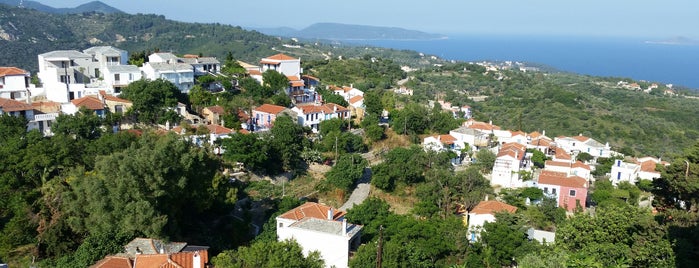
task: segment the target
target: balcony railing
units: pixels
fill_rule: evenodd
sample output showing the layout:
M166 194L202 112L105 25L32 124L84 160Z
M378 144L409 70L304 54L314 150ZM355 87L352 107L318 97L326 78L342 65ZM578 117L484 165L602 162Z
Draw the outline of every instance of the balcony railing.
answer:
M33 120L30 120L34 122L45 121L54 121L58 115L58 113L48 113L46 114L40 114L34 115Z

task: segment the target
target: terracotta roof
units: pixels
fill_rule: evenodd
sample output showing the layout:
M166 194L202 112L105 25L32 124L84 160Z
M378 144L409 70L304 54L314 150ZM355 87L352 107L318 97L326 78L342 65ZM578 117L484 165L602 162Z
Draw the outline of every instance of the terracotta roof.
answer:
M550 140L542 137L535 139L530 142L530 145L548 147L550 147L552 143Z
M363 100L363 96L359 95L357 96L353 96L355 97L350 98L349 103L353 104L358 102L362 100Z
M215 125L211 124L213 125L208 125L206 126L210 133L213 134L220 135L234 133L234 130L226 128L222 126L218 125Z
M521 131L510 131L511 135L511 136L515 136L519 135L527 137L525 136L527 136L526 133L525 133Z
M641 169L642 171L647 172L657 172L656 169L655 171L657 163L652 160L647 160L649 161L642 162L640 163Z
M61 111L61 107L60 103L51 101L43 101L39 102L32 102L32 104L31 104L34 109L44 113L50 113L59 112Z
M433 136L433 137L441 142L441 143L446 144L454 144L454 143L457 139L451 135L447 134L445 135L439 135Z
M335 109L339 112L341 111L345 111L349 110L347 108L337 104L333 103L328 103L323 106L327 107L332 113Z
M111 95L106 94L102 97L106 100L115 102L128 103L132 103L132 101L125 99L124 99Z
M241 109L239 109L237 114L239 119L243 122L247 121L250 117L247 112Z
M223 107L218 105L214 106L206 107L205 108L213 113L218 114L224 114L225 112Z
M290 81L291 86L294 87L301 87L305 85L306 84L302 81Z
M581 162L582 161L577 161L573 163L560 161L547 160L546 162L545 160L545 166L556 166L563 167L578 168L582 168L587 170L591 170L590 166Z
M104 104L97 97L91 96L86 96L81 98L72 100L71 102L76 106L81 107L85 107L91 110L103 110L104 108Z
M0 67L0 77L16 75L20 75L29 76L29 72L26 71L22 69L15 67Z
M296 76L287 76L287 79L290 81L297 81L302 80L300 79Z
M313 202L308 202L304 204L284 213L279 216L281 218L298 221L302 219L307 218L327 219L328 215L328 211L332 211L332 220L338 220L346 214L345 212L326 205L320 204Z
M541 184L555 185L574 188L588 188L586 179L577 176L566 177L566 173L562 172L542 171L539 176L538 183Z
M286 108L282 106L270 104L264 104L254 109L254 111L256 111L271 114L275 114L275 115L280 113Z
M282 53L280 53L278 54L264 58L263 60L267 59L271 60L275 60L279 61L284 60L297 60L296 58L286 55Z
M33 106L24 102L17 101L12 99L0 98L0 107L2 111L6 112L25 111L29 110L33 110Z
M556 148L554 158L557 159L568 160L572 160L572 157L566 152L562 148L558 147L560 148Z
M579 135L577 136L572 137L572 138L577 140L581 142L585 142L591 138L583 136L581 135Z
M576 161L576 162L572 164L574 165L571 167L576 168L582 168L587 170L591 170L591 167L589 165L585 164L584 163L580 161Z
M263 75L261 74L263 73L258 70L250 70L247 72L251 75Z
M498 212L503 212L514 213L517 209L517 207L495 200L490 200L488 201L482 201L471 210L470 213L479 214L489 214L493 215Z
M134 268L184 268L184 267L176 263L169 258L168 254L140 254L136 256L134 262Z
M312 80L320 81L320 79L313 76L307 75L302 75L302 78L306 78Z
M469 128L483 130L489 130L487 131L496 130L500 130L500 127L489 123L481 122L477 121L473 121Z
M250 131L249 131L245 129L241 129L237 131L237 133L244 134L250 134Z
M529 132L529 136L533 139L535 139L543 135L537 131L535 131L530 133Z
M108 256L103 259L99 261L95 264L89 267L92 268L133 268L131 260L127 257L125 256Z
M195 267L194 262L194 257L199 254L200 260L199 267L205 267L205 265L208 261L208 253L205 249L201 251L185 252L174 253L169 256L170 260L178 264L184 268L191 268Z
M497 156L497 157L506 156L510 156L517 159L523 159L525 155L526 151L526 146L518 143L512 143L507 143L503 145L502 146L499 150Z

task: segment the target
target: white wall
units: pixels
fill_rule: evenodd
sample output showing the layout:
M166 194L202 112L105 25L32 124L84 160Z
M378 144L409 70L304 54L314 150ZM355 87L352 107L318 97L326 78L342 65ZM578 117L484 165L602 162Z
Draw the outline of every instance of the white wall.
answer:
M349 253L349 242L348 237L329 234L321 232L298 228L281 227L277 231L279 241L290 239L296 240L303 249L304 256L308 256L309 253L315 251L319 251L323 260L325 261L325 267L329 267L344 268L348 267Z

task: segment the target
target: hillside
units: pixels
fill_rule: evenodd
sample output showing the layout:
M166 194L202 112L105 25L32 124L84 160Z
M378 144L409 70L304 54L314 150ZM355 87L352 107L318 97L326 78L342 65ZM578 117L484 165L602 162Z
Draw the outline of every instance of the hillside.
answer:
M274 28L265 28L255 29L261 32L270 35L308 39L346 40L370 40L374 39L389 40L422 40L446 38L444 35L428 33L419 31L406 29L395 27L386 27L359 25L355 25L335 23L317 23L300 30L296 30L288 27Z
M444 61L431 59L412 51L402 51L380 48L357 47L348 45L320 43L286 47L282 45L291 41L264 35L255 31L248 31L238 27L214 23L187 23L170 20L161 15L143 14L132 15L123 13L105 14L92 12L67 15L46 13L30 9L4 6L0 10L0 49L10 56L0 58L0 66L16 66L33 71L37 70L37 55L48 51L73 49L81 50L98 45L112 45L132 52L170 51L177 54L202 54L222 58L230 51L236 59L255 63L261 58L281 52L306 60L364 56L368 54L377 57L390 58L402 65L427 66Z
M89 12L96 12L108 14L109 13L124 13L120 10L103 3L99 1L94 1L83 4L73 8L55 8L41 3L36 1L10 0L0 0L0 4L5 4L10 6L19 7L23 7L29 9L34 9L38 11L49 13L60 14L75 14Z
M605 78L559 73L525 73L517 71L500 71L505 79L497 80L498 75L492 72L483 73L484 69L461 64L450 64L443 67L424 70L410 74L412 78L406 85L416 91L412 101L440 98L456 104L467 104L474 107L476 120L491 121L505 129L527 131L545 131L548 137L583 134L603 142L608 141L612 147L623 152L644 155L648 154L662 157L681 152L699 138L699 121L696 116L699 112L696 99L663 95L659 89L650 94L621 88L616 85L620 78ZM470 100L469 96L487 96L484 102L476 102Z

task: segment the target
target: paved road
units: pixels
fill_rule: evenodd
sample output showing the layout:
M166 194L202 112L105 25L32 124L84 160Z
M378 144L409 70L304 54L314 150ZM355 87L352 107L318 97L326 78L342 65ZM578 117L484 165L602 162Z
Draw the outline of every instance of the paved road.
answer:
M363 176L359 181L357 186L354 190L346 203L342 205L339 209L345 211L353 207L354 205L362 203L368 196L370 191L371 169L367 167L364 170Z

